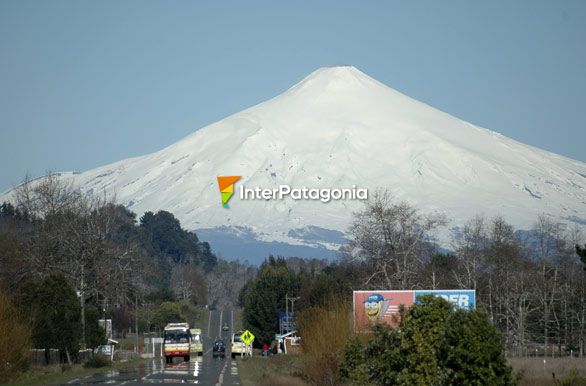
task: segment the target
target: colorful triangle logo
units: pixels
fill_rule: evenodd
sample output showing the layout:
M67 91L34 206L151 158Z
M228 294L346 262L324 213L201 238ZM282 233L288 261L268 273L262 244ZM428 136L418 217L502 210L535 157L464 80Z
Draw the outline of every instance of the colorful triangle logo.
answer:
M229 208L228 203L234 192L234 183L240 179L240 176L219 176L217 177L220 193L221 191L221 196L222 206L225 208Z

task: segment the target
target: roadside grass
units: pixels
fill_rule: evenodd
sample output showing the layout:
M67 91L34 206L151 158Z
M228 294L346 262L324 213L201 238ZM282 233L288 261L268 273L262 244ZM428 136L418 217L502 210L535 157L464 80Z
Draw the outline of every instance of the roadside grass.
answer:
M586 360L583 358L568 358L570 357L558 358L528 357L530 358L509 358L509 364L512 366L514 373L521 373L522 377L518 386L572 385L582 385L586 386Z
M545 366L542 358L510 358L509 363L517 375L520 371L523 375L518 386L544 386L548 385L563 386L586 386L586 360L582 358L546 358ZM256 356L250 358L238 359L238 367L242 386L267 386L271 385L278 386L303 386L310 385L303 378L303 360L302 355L278 355L265 358ZM555 372L555 379L552 377Z
M71 378L99 374L114 370L119 370L134 366L145 360L141 358L137 358L126 362L115 362L109 366L98 368L86 368L81 364L67 365L65 364L32 368L19 376L15 381L2 385L21 386L26 386L47 385Z
M233 319L234 332L237 331L241 330L243 328L242 323L242 309L240 308L234 308L233 313L234 321Z
M303 351L301 358L302 374L311 384L324 385L340 384L342 381L339 374L339 367L347 342L353 334L353 327L351 315L351 305L343 302L333 300L328 307L313 307L303 310L297 318L297 327L302 339L301 343Z
M117 339L119 343L116 346L116 350L127 350L134 351L137 341L136 337L134 335L130 336L127 336L123 338L119 338ZM140 350L144 345L144 339L142 335L139 335L138 344L138 349Z
M300 355L277 355L266 357L255 356L237 360L240 377L242 386L304 386L309 385L302 379L301 360Z

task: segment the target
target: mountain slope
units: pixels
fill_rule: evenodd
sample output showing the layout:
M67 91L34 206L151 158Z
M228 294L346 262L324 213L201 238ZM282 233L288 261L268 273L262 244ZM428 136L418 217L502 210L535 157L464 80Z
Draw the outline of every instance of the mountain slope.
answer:
M452 226L460 225L475 214L502 215L519 228L529 228L539 213L547 213L559 222L586 225L586 164L529 146L458 119L399 93L352 67L320 68L281 95L210 125L155 153L121 161L71 176L86 191L115 193L118 200L140 215L143 211L164 209L173 212L187 229L213 228L222 226L247 227L257 238L267 241L314 245L321 242L298 236L299 232L311 226L343 232L348 228L352 212L361 208L360 201L335 201L325 204L318 201L240 201L235 193L228 210L222 207L216 179L217 175L241 175L241 183L249 187L275 187L282 183L294 186L349 188L353 185L369 188L371 194L376 188L388 188L398 197L409 201L425 211L443 212L453 221Z

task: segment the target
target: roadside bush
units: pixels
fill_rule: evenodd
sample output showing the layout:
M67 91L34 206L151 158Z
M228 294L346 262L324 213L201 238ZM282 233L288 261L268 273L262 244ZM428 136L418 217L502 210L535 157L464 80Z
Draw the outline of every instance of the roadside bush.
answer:
M440 352L440 363L446 370L445 377L449 384L464 384L503 385L514 384L511 368L507 364L499 333L484 313L477 311L471 312L459 309L452 312L447 321L445 340Z
M183 312L179 303L175 302L163 302L156 311L154 315L153 322L161 331L167 323L172 323L185 322L187 319Z
M31 347L30 326L24 322L18 311L7 294L0 290L0 384L15 378L18 373L27 369L30 363L30 351Z
M84 363L84 367L87 368L98 368L110 366L112 363L109 357L102 355L93 355L88 361Z
M302 363L303 374L312 384L321 385L335 385L340 383L338 367L343 355L345 346L352 332L351 307L341 302L333 301L326 307L312 307L303 310L297 319L297 323L301 339L303 352Z
M182 314L185 315L187 321L194 325L191 328L200 327L205 323L204 318L205 314L205 310L201 307L197 306L183 300L180 305Z
M398 330L385 327L381 325L376 325L372 336L370 340L366 342L361 341L358 337L354 337L347 343L339 371L342 379L350 379L356 384L371 384L392 385L397 383L397 379L403 366L403 360L400 350L400 335Z
M422 297L420 303L407 310L403 318L399 329L394 329L384 326L376 326L373 331L374 337L364 345L355 339L348 342L340 368L340 375L358 384L395 385L509 385L515 384L510 367L506 363L500 337L496 329L482 312L455 309L445 300L434 297Z
M107 342L105 330L101 327L99 323L100 315L99 311L93 307L86 307L85 315L86 329L86 345L91 348L96 347L102 344L106 344Z
M70 364L72 356L78 351L81 339L81 307L75 291L70 286L64 276L57 274L53 274L41 279L31 279L23 284L19 289L16 299L32 325L32 340L35 348L50 349L58 349L67 359Z

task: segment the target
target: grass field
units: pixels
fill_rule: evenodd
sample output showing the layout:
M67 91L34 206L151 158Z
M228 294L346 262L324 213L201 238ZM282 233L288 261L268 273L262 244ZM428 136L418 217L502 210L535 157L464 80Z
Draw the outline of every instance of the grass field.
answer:
M586 386L586 358L544 358L535 358L510 358L509 362L516 374L520 372L524 375L520 381L519 386L540 386L551 385ZM258 357L247 358L238 362L242 385L247 386L259 385L264 386L274 385L279 386L297 386L308 385L302 378L302 374L300 362L302 357L295 355L280 355L266 358Z
M520 372L524 375L520 382L520 386L561 385L586 385L586 358L547 358L537 357L535 358L510 358L509 363L515 372Z
M257 356L238 360L238 366L241 379L241 384L245 386L302 386L309 385L301 379L301 372L299 360L299 356L295 355L276 355L278 356L262 357Z

